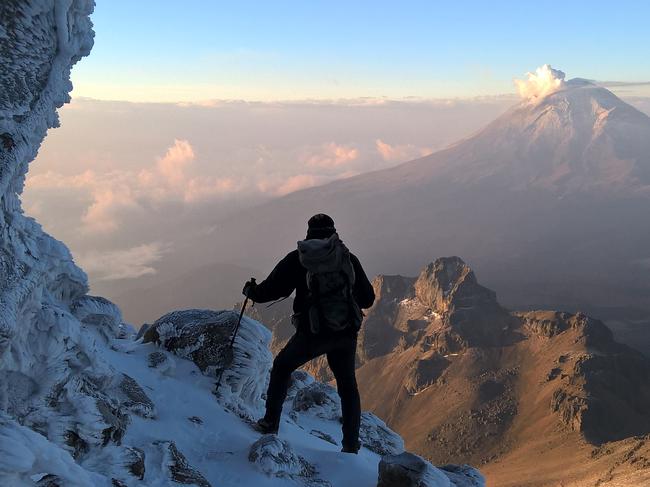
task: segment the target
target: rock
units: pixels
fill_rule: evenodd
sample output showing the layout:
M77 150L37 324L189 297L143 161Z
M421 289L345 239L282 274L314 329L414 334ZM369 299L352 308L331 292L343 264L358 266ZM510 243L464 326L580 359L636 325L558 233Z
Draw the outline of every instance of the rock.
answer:
M105 446L111 441L119 445L130 422L129 416L116 407L106 398L98 398L96 401L96 406L105 424L109 426L102 431L103 440L102 445Z
M384 456L379 463L379 475L377 487L448 487L452 486L450 479L441 471L434 468L431 464L415 454L405 452L400 454Z
M125 452L123 463L127 470L135 477L140 480L144 480L145 470L145 454L143 450L139 448L131 447L126 447L126 454Z
M153 342L180 356L189 358L205 373L214 374L220 369L231 365L233 358L233 352L228 346L237 322L237 315L233 312L224 311L218 312L207 310L188 310L172 312L158 319L144 334L144 343Z
M83 454L87 452L89 448L87 443L74 431L67 431L64 436L65 444L70 448L72 457L77 459Z
M313 382L297 391L293 400L292 407L292 411L299 413L303 413L308 412L322 419L335 420L341 416L340 400L338 394L334 388L326 384L318 382Z
M404 382L404 386L410 394L415 394L425 389L432 384L436 382L451 362L438 353L434 351L415 360L409 369L409 372Z
M246 317L242 321L233 348L230 348L230 341L239 315L232 311L215 311L194 309L170 313L160 318L144 332L143 343L155 342L169 351L179 356L193 361L203 373L217 378L224 369L219 394L225 405L243 417L252 418L260 414L264 406L263 397L266 391L272 358L268 347L271 339L270 332L260 324Z
M140 340L144 335L150 327L151 325L147 323L146 323L142 325L137 332L136 337L135 335L135 340Z
M325 441L334 445L336 446L340 445L338 443L333 437L326 433L319 430L311 429L310 434Z
M309 463L303 458L294 452L289 443L279 438L275 435L264 435L252 445L248 457L249 461L261 472L269 476L298 481L304 485L312 485L327 486L330 484L316 477L317 472L314 466Z
M503 345L512 340L511 329L518 324L509 312L500 306L497 301L495 292L479 284L472 269L459 257L447 257L438 259L424 268L414 285L415 296L421 303L440 316L442 321L442 328L432 336L430 342L441 354L454 353L470 347Z
M121 313L118 307L107 299L100 297L85 295L74 302L71 307L71 311L76 318L83 323L98 328L106 338L112 338L119 337L121 331L122 319Z
M291 379L286 398L286 401L293 400L298 391L306 387L315 382L315 380L308 372L299 369L294 371L291 375Z
M390 455L398 454L404 451L404 443L401 437L390 429L383 421L373 414L368 412L363 412L361 416L360 439L362 446L380 455Z
M123 397L123 404L126 409L144 418L155 418L156 414L155 405L135 380L131 377L124 374L118 387L119 391Z
M646 387L650 380L650 361L641 354L626 347L612 342L608 344L602 342L599 350L594 346L595 353L582 352L574 354L564 362L561 383L552 396L550 406L552 411L558 413L562 422L574 431L581 432L590 443L597 444L647 434L650 430L650 417L647 413L650 402L650 390ZM578 330L584 340L590 335L582 335L582 330ZM617 347L622 347L623 353L618 353Z
M120 323L118 331L118 338L125 340L130 339L128 340L133 340L137 333L133 325L126 323Z
M51 474L47 474L37 481L35 485L38 487L64 487L64 483L59 476Z
M485 487L485 479L479 471L467 465L447 465L440 467L438 467L451 481L455 487Z
M167 355L161 351L156 351L149 354L147 359L149 368L158 368L161 364L165 363L168 359Z
M394 319L397 314L394 310L396 303L414 297L413 285L417 279L408 277L379 275L372 282L376 298L374 304L366 313L363 325L359 333L359 356L361 361L365 362L388 353L398 344L401 334L395 327Z
M158 441L153 444L160 446L163 456L163 464L168 466L171 480L177 483L189 485L195 485L199 487L211 487L211 485L203 476L200 472L190 466L186 458L177 448L173 441Z

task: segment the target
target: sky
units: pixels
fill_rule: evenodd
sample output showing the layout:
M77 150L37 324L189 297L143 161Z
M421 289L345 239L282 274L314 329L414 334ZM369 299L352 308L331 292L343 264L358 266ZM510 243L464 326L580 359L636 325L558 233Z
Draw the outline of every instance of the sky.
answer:
M98 0L93 18L97 38L92 55L73 70L74 96L110 100L179 102L217 99L278 100L358 98L362 97L415 98L474 97L514 92L512 79L548 62L566 71L569 78L576 76L604 81L640 82L650 80L650 31L647 27L650 3L642 1L547 1L543 2L495 1L432 2L428 1L279 1L272 2L183 0Z

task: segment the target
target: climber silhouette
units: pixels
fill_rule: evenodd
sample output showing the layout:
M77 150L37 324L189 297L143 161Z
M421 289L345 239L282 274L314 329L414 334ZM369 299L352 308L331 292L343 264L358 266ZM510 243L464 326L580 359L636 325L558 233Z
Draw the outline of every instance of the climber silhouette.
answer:
M261 303L272 301L288 296L295 290L292 320L296 332L274 359L267 395L265 416L254 425L257 431L266 434L278 432L282 408L290 382L292 372L314 358L326 354L329 366L336 380L338 393L341 399L343 430L342 452L357 453L359 449L360 400L355 373L355 363L357 336L362 320L361 308L368 308L373 304L375 297L373 289L358 259L350 253L337 234L332 218L324 214L318 214L309 219L306 239L297 243L299 247L282 259L264 281L258 284L251 280L245 284L243 293L253 301Z

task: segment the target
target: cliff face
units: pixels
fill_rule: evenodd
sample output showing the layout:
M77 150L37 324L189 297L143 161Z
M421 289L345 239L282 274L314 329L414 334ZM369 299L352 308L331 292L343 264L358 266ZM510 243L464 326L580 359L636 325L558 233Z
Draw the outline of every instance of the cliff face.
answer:
M0 238L0 331L3 360L9 360L18 343L25 339L24 333L32 328L35 319L57 305L67 306L87 292L87 280L85 274L75 266L66 247L45 233L35 221L23 215L19 199L29 164L35 157L48 129L58 125L57 109L69 100L71 85L69 78L71 68L78 59L88 54L93 42L92 25L89 18L94 2L86 0L62 1L35 1L10 0L0 3L0 153L0 220L2 227Z

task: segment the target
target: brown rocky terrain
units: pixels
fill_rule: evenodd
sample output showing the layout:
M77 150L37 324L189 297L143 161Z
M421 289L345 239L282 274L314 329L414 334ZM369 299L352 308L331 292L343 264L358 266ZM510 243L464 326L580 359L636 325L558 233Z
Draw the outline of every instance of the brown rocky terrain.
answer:
M367 313L359 339L358 376L364 407L376 413L404 437L407 447L437 464L468 463L478 466L487 476L489 486L535 486L650 485L650 360L639 352L615 341L608 326L583 314L552 311L509 312L498 303L495 293L479 284L472 270L458 257L439 259L425 268L418 277L378 276L373 283L378 300ZM291 335L290 326L278 309L271 325L279 338L273 342L277 348ZM331 379L324 359L315 360L305 368L322 379ZM264 320L269 311L258 306L258 318Z

